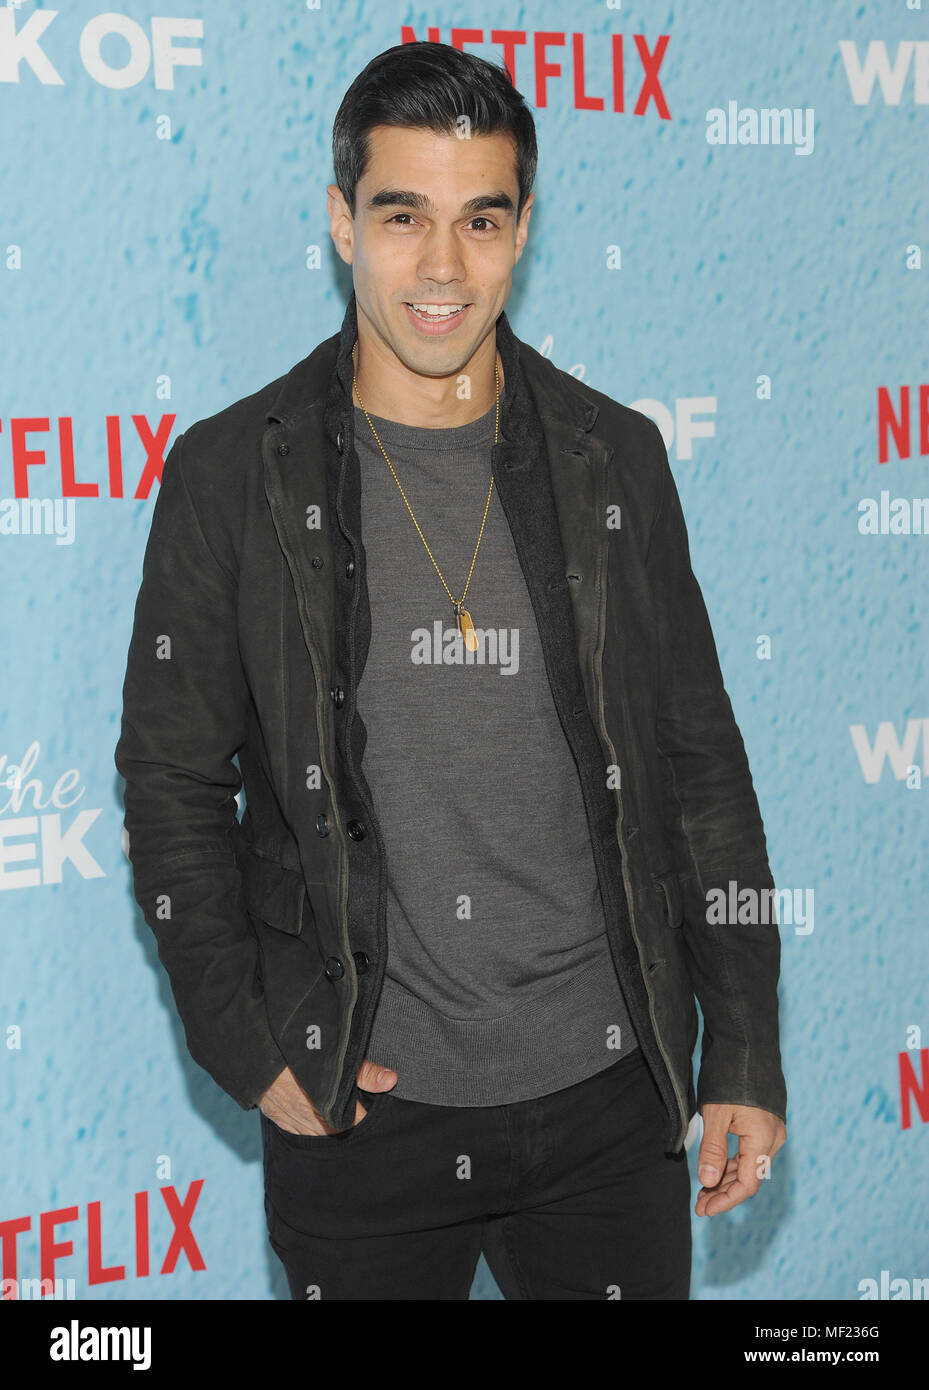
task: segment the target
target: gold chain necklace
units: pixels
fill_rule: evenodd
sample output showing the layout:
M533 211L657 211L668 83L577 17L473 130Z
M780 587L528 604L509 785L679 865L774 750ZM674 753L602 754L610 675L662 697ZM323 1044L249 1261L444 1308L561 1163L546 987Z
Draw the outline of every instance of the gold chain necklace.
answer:
M394 469L361 398L357 383L355 360L355 347L352 351L353 369L353 387L377 442L394 477L414 524L454 608L458 627L468 651L476 651L478 643L470 612L463 606L481 541L494 485L494 479L492 475L479 534L461 598L456 600L448 586L421 530ZM499 399L500 393L498 369L495 354L495 372L496 406L494 444L498 443L499 411Z

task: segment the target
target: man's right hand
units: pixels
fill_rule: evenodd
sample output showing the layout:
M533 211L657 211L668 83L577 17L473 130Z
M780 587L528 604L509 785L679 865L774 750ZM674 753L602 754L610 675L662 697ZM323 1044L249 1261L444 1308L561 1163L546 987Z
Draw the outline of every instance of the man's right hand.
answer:
M276 1126L290 1133L312 1135L325 1135L339 1132L326 1124L288 1067L276 1079L258 1101L258 1107ZM398 1075L395 1071L377 1066L366 1059L359 1069L356 1080L359 1088L366 1091L378 1092L391 1090L397 1083ZM354 1125L364 1118L368 1111L357 1101Z

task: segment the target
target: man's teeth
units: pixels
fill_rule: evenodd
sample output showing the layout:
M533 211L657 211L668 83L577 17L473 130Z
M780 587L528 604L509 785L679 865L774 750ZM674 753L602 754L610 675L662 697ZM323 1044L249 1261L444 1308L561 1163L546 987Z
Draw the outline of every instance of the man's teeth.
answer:
M461 311L466 305L461 304L457 305L447 305L411 304L410 307L416 312L423 316L437 318L444 318Z

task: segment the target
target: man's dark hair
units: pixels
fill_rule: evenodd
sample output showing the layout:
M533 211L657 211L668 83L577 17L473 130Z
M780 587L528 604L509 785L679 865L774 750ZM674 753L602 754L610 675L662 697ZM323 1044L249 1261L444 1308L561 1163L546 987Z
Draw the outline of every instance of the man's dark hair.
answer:
M519 192L517 220L532 189L537 165L537 144L533 117L521 94L515 88L504 65L497 66L477 56L440 43L420 41L397 45L376 56L353 81L342 101L334 121L332 139L335 180L354 217L356 186L370 160L369 130L379 125L427 129L444 134L456 134L461 116L469 118L471 135L507 133L514 141Z

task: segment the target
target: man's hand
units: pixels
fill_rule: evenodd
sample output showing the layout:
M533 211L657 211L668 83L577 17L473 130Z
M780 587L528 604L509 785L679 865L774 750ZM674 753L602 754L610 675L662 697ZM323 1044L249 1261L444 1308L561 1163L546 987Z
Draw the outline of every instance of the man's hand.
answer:
M699 1215L712 1215L726 1211L756 1193L770 1166L770 1162L787 1138L785 1123L771 1112L756 1107L710 1103L701 1107L704 1131L698 1159L698 1177L703 1185L698 1195L694 1211ZM738 1153L728 1157L728 1133L735 1133L739 1138Z
M279 1128L291 1133L311 1135L324 1135L339 1132L326 1125L288 1066L258 1100L258 1108ZM360 1089L372 1092L388 1091L397 1084L398 1075L395 1071L377 1066L366 1059L359 1069L356 1080ZM357 1101L354 1125L364 1118L368 1111Z

